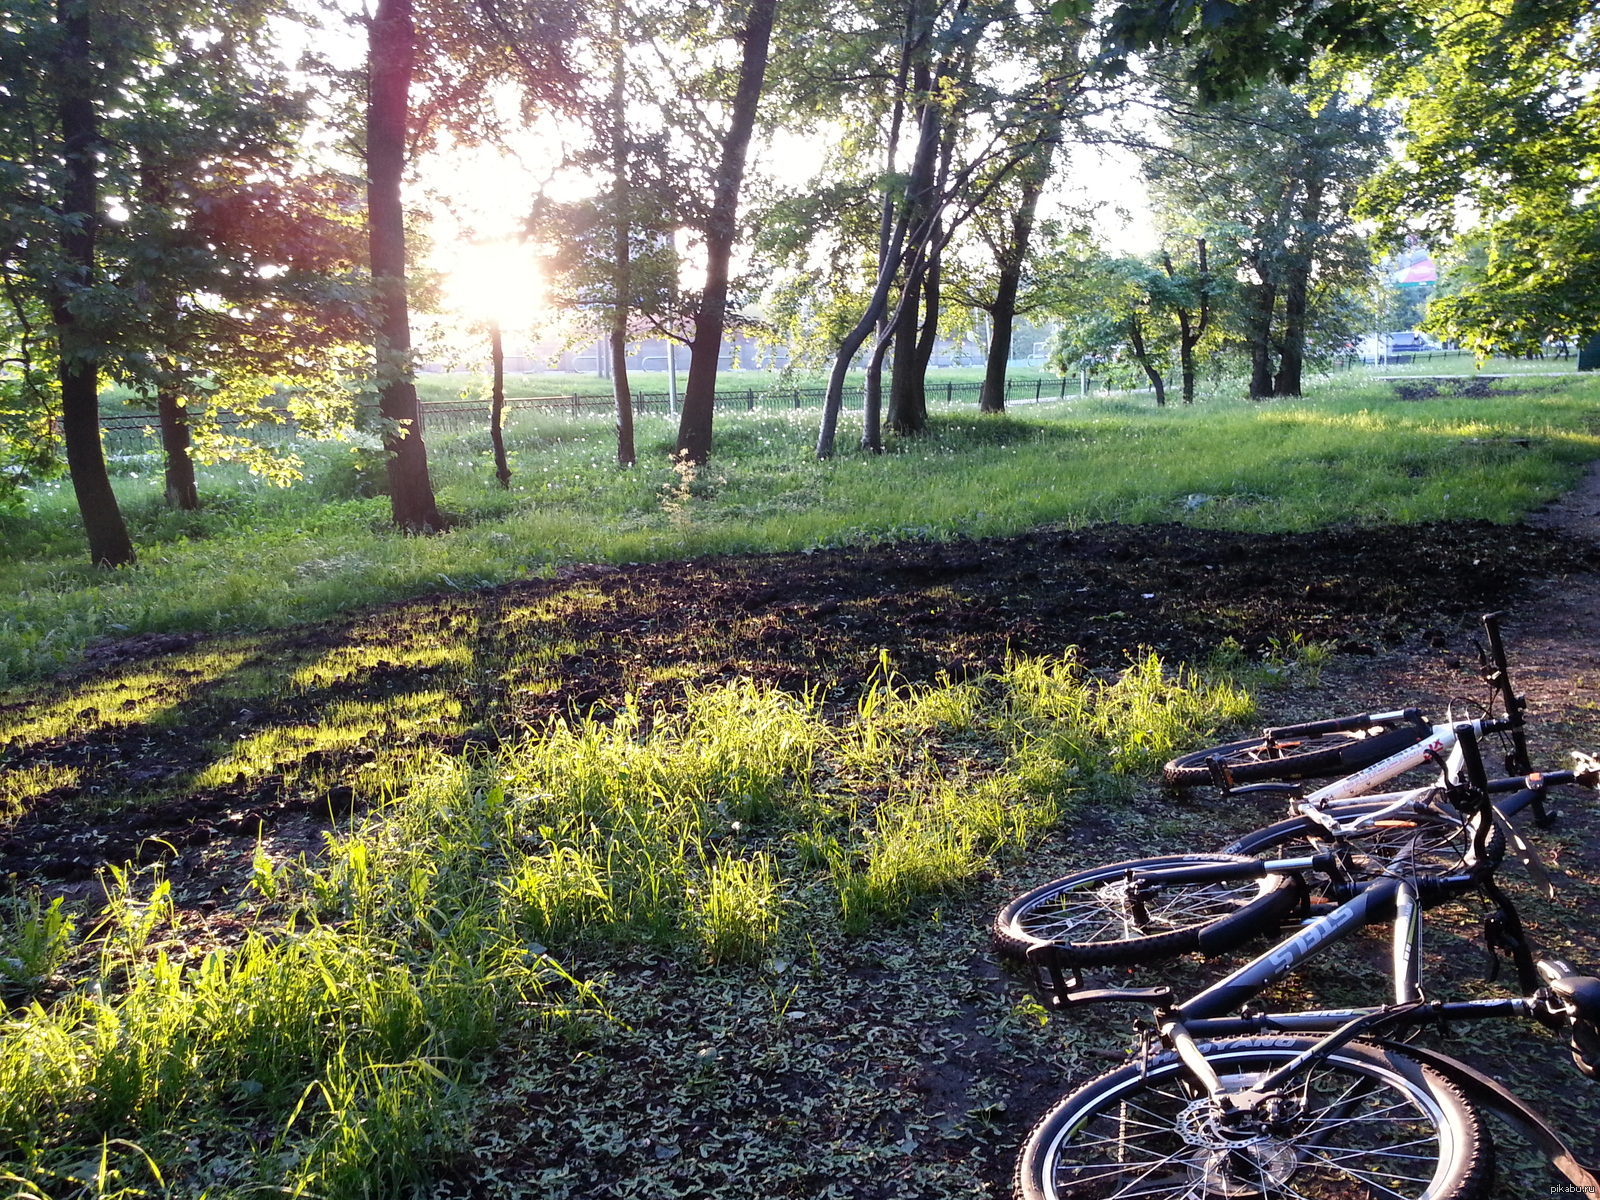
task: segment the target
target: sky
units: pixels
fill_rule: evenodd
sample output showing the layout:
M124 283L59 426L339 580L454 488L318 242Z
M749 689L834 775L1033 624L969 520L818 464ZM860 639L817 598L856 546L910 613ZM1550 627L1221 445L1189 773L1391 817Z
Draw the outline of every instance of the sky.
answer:
M444 274L445 301L466 321L497 318L505 329L526 328L543 309L532 249L519 243L519 235L535 195L543 188L557 199L576 198L586 187L581 179L559 172L563 130L553 122L545 122L517 138L509 150L484 146L447 149L419 161L407 200L431 215L432 248L425 265ZM1155 248L1156 240L1136 157L1124 149L1073 148L1070 168L1061 175L1054 202L1096 206L1095 226L1113 253L1141 253ZM753 147L752 171L761 171L786 188L802 188L822 170L836 131L822 127L805 132L782 131ZM315 32L288 22L279 28L284 57L292 61L311 48L342 70L361 66L366 52L364 31L353 21L340 21L335 10L326 28ZM515 111L515 97L509 89L500 102L509 113ZM357 0L339 0L351 14L361 11Z

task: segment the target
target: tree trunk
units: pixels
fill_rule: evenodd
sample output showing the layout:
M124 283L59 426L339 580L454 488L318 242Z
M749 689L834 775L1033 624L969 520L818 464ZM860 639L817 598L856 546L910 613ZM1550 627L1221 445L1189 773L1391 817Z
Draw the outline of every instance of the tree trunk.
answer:
M409 313L406 289L407 257L401 189L407 151L409 88L416 50L411 0L378 0L375 16L369 21L369 90L367 112L368 223L371 276L378 309L377 368L392 516L395 525L412 533L443 530L445 523L437 508L429 474L420 411L410 359Z
M908 435L919 432L926 427L925 397L921 394L916 376L917 316L925 272L937 242L937 225L933 224L936 184L942 128L941 109L929 93L935 76L927 61L918 61L913 72L913 88L921 99L919 140L907 187L907 208L911 218L925 228L907 272L902 299L892 333L894 345L886 425L897 434Z
M72 483L86 531L92 563L112 568L135 562L135 553L110 481L102 445L98 399L99 373L98 337L72 308L74 295L93 286L98 199L97 150L99 139L94 102L94 70L91 64L91 5L85 0L57 0L57 21L61 32L59 118L65 175L60 242L64 263L51 288L51 307L59 341L59 378L61 389L61 425Z
M504 356L501 330L497 321L490 321L490 328L492 380L490 430L497 478L503 488L509 490L510 473L503 435L504 389Z
M1300 244L1291 261L1285 284L1284 309L1284 333L1279 367L1274 390L1278 396L1300 396L1302 392L1309 282L1324 187L1324 180L1313 177L1307 180L1300 235Z
M1164 407L1166 402L1164 381L1150 360L1142 334L1142 326L1136 314L1129 324L1130 342L1136 358L1149 379L1154 390L1156 406Z
M892 339L886 329L881 329L873 347L866 370L864 391L862 449L875 453L882 453L882 363Z
M898 435L907 436L920 432L927 426L925 405L919 410L915 385L915 358L918 328L917 319L925 270L923 257L918 256L908 272L903 294L892 331L893 355L886 422L889 429Z
M634 429L634 417L626 357L627 349L627 333L624 313L619 318L614 317L610 340L610 347L613 365L613 387L615 403L615 420L617 439L617 458L619 465L626 468L634 466L636 459Z
M1248 335L1251 359L1250 398L1255 399L1270 398L1273 394L1271 327L1276 300L1276 287L1268 282L1253 286L1255 301L1248 325Z
M752 0L742 39L742 59L739 80L713 191L713 200L706 228L706 282L695 318L689 375L685 390L677 446L679 458L703 464L710 456L717 369L726 316L731 253L737 230L737 206L767 62L777 0Z
M883 195L881 205L877 270L881 278L890 255L891 238L895 225L895 196L894 175L898 143L903 123L908 76L914 50L919 40L918 0L910 0L907 10L885 156ZM875 350L865 370L862 447L876 453L881 453L882 381L883 354ZM887 332L884 318L880 315L877 331L880 340Z
M893 235L890 255L880 272L876 286L865 313L845 336L832 366L825 396L815 453L818 459L828 459L833 453L839 413L842 405L844 383L850 364L881 316L902 255L905 223L903 216ZM869 393L868 402L876 404L876 398Z
M613 179L613 302L610 338L615 406L618 464L626 469L632 467L636 460L633 406L626 361L628 321L631 295L631 266L629 240L630 209L627 170L625 67L621 27L621 1L614 0L612 10L612 29L614 56L611 140Z
M1010 244L999 257L999 276L994 303L990 311L991 336L979 404L980 412L997 413L1005 411L1005 383L1022 274L1035 221L1038 203L1048 171L1049 146L1044 149L1045 170L1030 173L1024 180L1020 206L1012 222L1012 236Z
M191 439L186 408L179 403L179 395L174 387L165 384L157 389L158 416L165 460L165 502L171 508L193 511L199 509L195 472L190 450Z
M914 378L917 402L925 418L927 409L926 388L926 375L937 340L941 303L941 283L942 245L939 226L937 222L933 230L931 259L925 273L923 290L924 316L917 342L914 363Z
M1179 327L1179 352L1183 403L1192 404L1194 399L1195 377L1194 350L1206 332L1209 323L1210 309L1209 279L1206 238L1196 238L1197 265L1200 283L1198 313L1194 314L1180 306L1175 309ZM1175 278L1175 271L1169 254L1163 251L1161 255L1162 264L1169 279Z

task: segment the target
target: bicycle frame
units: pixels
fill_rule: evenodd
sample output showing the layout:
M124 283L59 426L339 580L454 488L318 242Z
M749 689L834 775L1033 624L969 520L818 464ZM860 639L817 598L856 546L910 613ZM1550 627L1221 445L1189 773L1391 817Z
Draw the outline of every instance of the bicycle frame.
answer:
M1426 739L1391 756L1308 794L1299 802L1299 806L1315 808L1336 801L1366 796L1381 784L1447 754L1451 756L1450 766L1453 770L1459 766L1459 758L1454 754L1459 742L1458 723L1434 725ZM1469 722L1475 736L1511 728L1504 719L1481 719Z

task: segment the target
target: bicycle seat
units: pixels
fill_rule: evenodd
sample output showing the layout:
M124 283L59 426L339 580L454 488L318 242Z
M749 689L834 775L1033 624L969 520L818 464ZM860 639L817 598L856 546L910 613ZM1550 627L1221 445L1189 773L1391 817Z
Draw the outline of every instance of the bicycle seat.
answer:
M1548 980L1548 987L1553 995L1568 1005L1577 1019L1600 1020L1600 978L1570 974Z

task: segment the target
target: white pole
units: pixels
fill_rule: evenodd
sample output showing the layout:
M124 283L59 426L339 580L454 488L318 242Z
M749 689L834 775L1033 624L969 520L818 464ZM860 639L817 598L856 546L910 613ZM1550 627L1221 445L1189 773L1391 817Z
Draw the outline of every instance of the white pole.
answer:
M676 415L677 395L676 342L669 337L666 342L669 371L669 415Z

